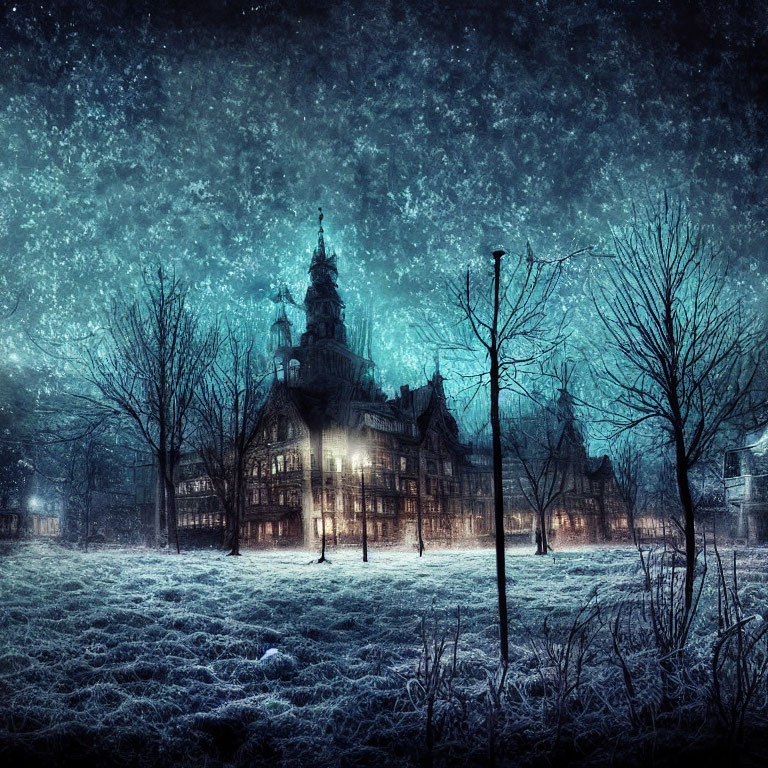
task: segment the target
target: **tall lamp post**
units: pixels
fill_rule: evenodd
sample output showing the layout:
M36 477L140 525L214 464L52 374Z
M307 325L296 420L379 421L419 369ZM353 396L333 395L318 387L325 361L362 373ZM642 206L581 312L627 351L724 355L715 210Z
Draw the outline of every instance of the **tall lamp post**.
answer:
M363 562L368 562L367 549L367 519L365 491L364 470L365 466L370 466L370 462L366 454L356 454L353 458L353 463L355 467L359 467L360 472L361 490L362 520L362 540Z

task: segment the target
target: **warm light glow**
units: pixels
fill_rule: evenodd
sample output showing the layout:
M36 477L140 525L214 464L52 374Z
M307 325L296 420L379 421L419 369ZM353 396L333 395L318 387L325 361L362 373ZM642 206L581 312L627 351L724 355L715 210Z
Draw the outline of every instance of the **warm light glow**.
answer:
M369 467L371 463L367 453L363 452L358 452L360 453L355 453L352 457L353 468L357 470L364 467Z

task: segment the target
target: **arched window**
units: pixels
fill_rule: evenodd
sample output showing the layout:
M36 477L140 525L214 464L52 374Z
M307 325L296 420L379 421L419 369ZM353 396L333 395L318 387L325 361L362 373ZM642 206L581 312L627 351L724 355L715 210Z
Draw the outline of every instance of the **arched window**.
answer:
M287 380L289 385L297 385L299 381L300 366L300 362L296 359L290 359L288 366L288 376Z

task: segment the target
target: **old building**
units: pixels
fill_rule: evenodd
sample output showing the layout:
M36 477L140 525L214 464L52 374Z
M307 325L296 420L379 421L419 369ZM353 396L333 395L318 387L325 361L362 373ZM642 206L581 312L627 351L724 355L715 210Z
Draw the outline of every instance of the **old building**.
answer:
M439 370L426 385L413 390L404 385L395 399L388 399L375 383L368 330L349 338L342 301L338 293L336 255L327 253L321 226L309 271L311 281L305 297L306 329L295 344L284 303L288 294L281 293L270 335L276 375L262 413L258 442L251 455L246 512L242 531L244 545L297 544L317 548L324 531L328 544L355 545L362 541L363 484L369 541L417 545L419 518L423 537L427 542L480 541L490 533L490 482L486 471L469 461L469 447L460 441L458 426L448 409Z
M748 434L744 441L744 446L726 451L724 465L724 480L727 503L735 518L733 529L736 538L745 539L751 542L768 542L768 429L762 428Z
M269 339L274 368L273 381L261 413L257 441L249 456L245 512L241 530L242 547L303 546L318 549L324 535L329 546L361 546L364 509L370 543L418 546L419 530L426 545L458 543L465 545L491 543L493 535L493 507L490 457L482 450L473 454L471 447L460 439L459 427L448 406L438 365L429 381L417 388L402 386L398 395L391 399L377 386L371 356L370 322L348 330L339 291L336 255L326 250L322 221L309 269L310 280L303 306L306 313L306 328L297 339L285 305L294 302L286 289L279 291ZM590 459L572 416L564 413L561 401L559 429L567 431L569 446L559 461L568 492L549 510L554 543L619 540L630 537L608 458ZM212 544L223 541L224 522L220 505L200 463L193 457L186 458L177 485L181 540ZM505 460L505 531L510 541L532 542L535 526L532 510L520 493L521 467L510 455Z

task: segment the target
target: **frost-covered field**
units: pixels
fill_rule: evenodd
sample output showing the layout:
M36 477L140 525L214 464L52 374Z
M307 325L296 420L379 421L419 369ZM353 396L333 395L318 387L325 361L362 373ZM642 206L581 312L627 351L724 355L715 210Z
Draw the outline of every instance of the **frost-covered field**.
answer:
M428 551L421 560L414 553L372 550L367 566L353 550L331 554L332 564L310 564L312 553L292 551L249 552L239 559L205 551L172 556L146 551L99 551L86 554L41 544L8 545L0 561L2 589L0 667L0 759L7 766L26 765L38 757L50 764L183 766L453 764L461 763L536 764L680 764L681 756L712 755L724 745L706 687L711 645L717 626L713 568L710 573L694 635L679 705L664 700L658 662L636 604L637 636L625 638L631 697L607 628L616 606L638 596L642 584L637 555L632 549L582 549L543 558L512 550L508 555L511 663L504 681L499 677L495 573L492 551ZM573 689L559 686L556 658L573 620L597 589L581 670L567 669ZM739 555L744 609L767 614L768 557L765 549ZM423 617L429 651L446 634L440 681L424 674L421 628ZM766 747L749 730L750 750ZM766 724L757 710L748 729ZM427 717L431 689L434 693L431 729ZM455 659L456 607L461 619Z

